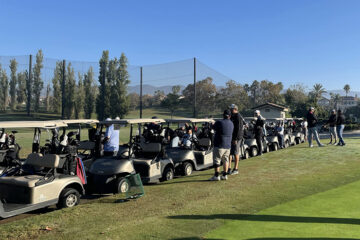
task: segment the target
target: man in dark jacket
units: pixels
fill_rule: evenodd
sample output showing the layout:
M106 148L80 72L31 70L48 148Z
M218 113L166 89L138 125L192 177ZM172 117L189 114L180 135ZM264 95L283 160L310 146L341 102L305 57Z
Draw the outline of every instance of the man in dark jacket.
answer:
M254 127L254 133L258 149L258 155L263 155L263 146L264 128L265 122L263 117L261 115L260 111L258 110L255 111L255 115L256 121Z
M339 144L338 142L337 146L344 146L346 145L343 139L343 132L345 125L345 120L344 115L343 115L341 110L339 108L337 115L336 128L339 139Z
M318 121L316 116L315 114L315 110L312 106L309 110L308 114L307 112L308 131L308 137L309 147L311 148L313 147L312 142L313 135L319 147L323 147L326 145L324 145L320 142L319 137L317 130L317 125Z
M233 104L229 107L230 109L232 114L231 115L231 121L233 122L234 128L232 136L232 142L230 154L230 159L229 164L228 175L234 175L238 174L238 168L240 156L241 153L242 155L242 151L244 143L244 129L245 121L241 115L238 111L238 107L234 104ZM234 157L235 161L234 168L231 172L231 162Z
M326 124L330 125L329 126L330 138L331 136L329 144L332 144L334 138L334 145L335 145L337 141L336 124L337 119L336 115L336 111L334 108L331 112L331 114Z
M223 114L223 120L216 121L213 127L215 131L213 157L215 171L215 175L208 180L213 181L227 180L227 172L230 152L232 136L234 126L230 119L231 115L230 110L225 110ZM219 176L221 161L223 164L223 173L221 177Z

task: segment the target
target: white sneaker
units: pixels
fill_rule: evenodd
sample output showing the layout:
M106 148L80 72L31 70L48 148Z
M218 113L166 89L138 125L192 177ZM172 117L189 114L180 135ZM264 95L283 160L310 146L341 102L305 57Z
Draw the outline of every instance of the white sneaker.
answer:
M215 176L215 175L208 180L210 181L220 181L220 179L221 181L220 176Z
M228 179L227 175L224 176L223 174L221 177L221 180L227 180Z
M313 145L309 145L310 148L313 148Z

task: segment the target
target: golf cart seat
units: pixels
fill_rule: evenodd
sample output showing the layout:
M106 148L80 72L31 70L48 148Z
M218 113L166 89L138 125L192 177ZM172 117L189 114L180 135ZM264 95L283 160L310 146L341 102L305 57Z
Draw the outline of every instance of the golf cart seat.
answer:
M200 138L202 139L198 139L198 144L200 147L204 147L207 148L211 146L211 139L209 138Z
M159 153L161 150L161 143L148 143L142 142L141 141L140 146L142 150L142 152L147 153Z
M52 168L57 168L59 164L59 156L54 154L51 154L43 156L41 154L35 153L31 153L28 157L25 162L25 164L30 165L36 167ZM25 187L35 187L37 182L41 179L45 178L44 177L40 175L26 175L24 176L13 176L0 178L0 184L4 184L9 185Z
M93 150L95 147L95 142L89 141L80 141L79 144L78 149L81 150Z

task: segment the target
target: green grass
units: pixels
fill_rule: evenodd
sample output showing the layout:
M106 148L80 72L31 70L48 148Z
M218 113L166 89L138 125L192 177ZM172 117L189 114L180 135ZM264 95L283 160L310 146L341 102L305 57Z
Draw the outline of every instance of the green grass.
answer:
M314 238L325 239L334 238L338 239L349 238L356 238L360 236L360 210L359 206L360 198L360 180L334 189L276 206L259 212L255 215L231 214L210 215L204 216L200 214L199 218L218 219L226 219L224 226L223 226L206 235L208 239L234 239L238 240L243 239L307 239Z
M213 175L213 170L202 171L188 177L178 178L168 182L153 185L145 186L146 195L138 200L121 203L117 201L118 195L105 197L85 203L74 208L53 211L0 225L0 239L171 239L200 239L212 231L227 223L227 219L207 217L219 214L223 215L254 214L264 209L331 189L360 180L360 160L359 138L346 139L347 144L345 148L333 146L322 148L315 147L310 149L304 144L280 151L268 153L261 157L251 158L240 163L240 175L232 176L228 181L214 182L205 181ZM301 215L301 209L290 213L281 213L286 216L294 216ZM44 226L52 227L53 231L43 231ZM344 214L338 217L346 217L346 207L344 207ZM329 205L330 211L333 205ZM305 216L313 216L305 213Z

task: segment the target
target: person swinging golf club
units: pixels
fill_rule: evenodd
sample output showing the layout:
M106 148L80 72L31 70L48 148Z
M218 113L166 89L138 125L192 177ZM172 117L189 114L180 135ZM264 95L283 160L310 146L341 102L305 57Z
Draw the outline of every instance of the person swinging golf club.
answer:
M227 180L227 173L230 153L232 137L234 126L230 119L231 115L230 110L225 110L223 114L223 119L215 122L213 127L215 131L214 143L213 158L214 163L215 173L213 177L208 180L213 181ZM221 161L223 164L223 172L220 178L220 169Z

